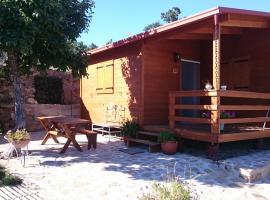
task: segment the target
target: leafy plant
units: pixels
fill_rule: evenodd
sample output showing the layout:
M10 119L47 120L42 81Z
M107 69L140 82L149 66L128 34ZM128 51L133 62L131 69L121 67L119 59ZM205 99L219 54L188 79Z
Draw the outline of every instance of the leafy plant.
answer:
M164 131L160 132L159 138L159 142L164 143L162 142L171 141L177 141L177 140L176 136L172 133L168 131Z
M8 76L13 85L14 102L15 112L15 128L25 127L26 121L26 117L23 92L22 91L22 84L20 76L26 74L30 74L35 70L43 72L52 68L59 71L71 71L74 76L87 76L86 68L88 65L87 46L80 42L75 41L82 33L88 29L93 15L94 1L90 0L17 0L2 0L0 4L0 50L6 54L5 64L0 67L0 74L4 75L9 72Z
M14 176L12 175L7 173L4 168L5 167L0 166L0 187L2 186L6 186L17 185L22 183L22 179L18 178L20 177Z
M149 193L143 194L141 198L138 199L140 200L190 200L191 198L191 194L189 190L184 186L184 184L176 180L174 180L171 182L162 184L154 183L151 188L151 190Z
M133 138L135 138L137 133L139 130L139 124L137 122L129 120L128 120L124 122L123 121L121 128L121 133L123 136L127 136Z
M19 129L14 132L15 131L8 131L7 134L7 138L9 142L17 142L25 140L29 140L30 138L30 133L25 130L27 129Z

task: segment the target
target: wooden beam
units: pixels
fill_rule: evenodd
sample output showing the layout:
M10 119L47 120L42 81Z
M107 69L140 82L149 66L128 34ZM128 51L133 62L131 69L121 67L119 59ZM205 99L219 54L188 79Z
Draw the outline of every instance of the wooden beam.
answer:
M202 118L188 117L180 117L170 116L169 118L171 121L171 119L175 121L184 122L194 123L205 124L211 124L211 119L206 118Z
M261 93L255 92L243 91L229 90L223 91L221 90L217 92L219 96L224 97L241 98L262 99L270 99L270 94L268 93Z
M262 117L255 117L253 118L236 118L224 119L220 119L220 123L227 124L234 124L249 123L253 123L266 122L270 122L270 118Z
M201 90L193 90L189 91L172 91L168 93L173 94L177 97L202 97L209 96L209 97L213 96L217 96L218 94L218 92L214 90L207 91Z
M241 35L243 34L243 30L242 29L237 27L238 28L232 27L221 27L221 35Z
M230 21L223 22L222 21L221 26L230 27L236 27L253 28L268 28L269 26L269 22L265 21L251 21L235 20L228 20Z
M175 131L176 135L180 136L182 138L194 140L199 141L209 142L213 142L214 138L212 134L210 132L198 131L194 131L180 128L176 128Z
M235 111L239 110L242 111L240 110L251 111L268 110L270 107L270 106L266 106L254 105L222 105L218 108L220 108L220 110L230 110Z
M180 34L174 35L168 38L169 39L187 40L209 40L211 39L211 35L207 34L198 34L190 33L186 34L186 33L184 34Z
M174 109L178 109L193 110L217 110L217 106L213 105L176 105L175 104ZM172 108L171 106L170 109Z
M269 22L268 18L264 17L247 15L239 14L235 14L231 13L231 14L226 15L226 17L223 17L220 23L221 26L226 27L236 27L253 28L268 28L269 26Z
M220 52L221 46L220 48L221 38L221 31L219 21L219 16L216 14L214 17L214 25L213 44L213 66L212 70L213 76L213 86L215 90L219 90L220 88ZM215 142L218 142L218 137L220 133L220 109L216 109L218 110L212 110L211 113L211 133L215 135ZM217 106L217 108L219 107L220 103L220 97L218 96L213 96L215 97L211 97L211 104Z
M250 140L252 139L269 138L270 136L270 130L262 130L260 131L245 132L241 133L220 134L219 138L219 142L222 143L234 141Z
M175 112L175 108L174 110L175 102L175 95L172 93L170 93L169 96L169 108L170 106L169 112L169 116L173 116L171 117L169 117L169 127L170 129L174 129L175 127L175 118L174 120Z

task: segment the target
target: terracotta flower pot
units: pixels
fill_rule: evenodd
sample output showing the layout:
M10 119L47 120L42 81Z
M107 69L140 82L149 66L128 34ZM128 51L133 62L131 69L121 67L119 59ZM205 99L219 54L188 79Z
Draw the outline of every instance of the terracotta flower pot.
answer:
M178 148L178 142L176 141L166 141L168 142L163 142L161 145L162 151L163 153L168 155L172 155L176 153Z
M125 144L127 144L128 136L123 136L123 138L122 138Z

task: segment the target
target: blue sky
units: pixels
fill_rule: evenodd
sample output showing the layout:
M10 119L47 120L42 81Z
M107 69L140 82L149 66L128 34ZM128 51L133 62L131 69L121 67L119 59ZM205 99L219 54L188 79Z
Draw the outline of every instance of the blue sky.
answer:
M176 6L180 8L182 12L181 16L188 16L204 10L219 6L231 7L238 8L270 12L270 0L94 0L96 5L92 21L89 29L87 33L83 33L78 40L82 41L88 45L93 42L99 46L103 45L111 39L114 41L142 32L143 28L150 23L160 20L160 13L164 12L173 7Z

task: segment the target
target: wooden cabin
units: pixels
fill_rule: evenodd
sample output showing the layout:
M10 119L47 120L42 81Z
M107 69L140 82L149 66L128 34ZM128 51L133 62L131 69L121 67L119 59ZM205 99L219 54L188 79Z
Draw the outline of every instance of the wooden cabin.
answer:
M115 105L123 112L122 117L137 120L143 128L158 127L167 127L183 138L208 142L213 145L226 142L270 137L270 130L263 128L264 123L270 121L266 116L270 106L270 13L237 9L218 7L157 28L149 32L145 32L93 50L89 52L89 65L88 69L89 77L81 79L82 118L90 118L94 122L105 123L108 106ZM204 84L208 80L214 87L209 91L204 90ZM221 116L228 111L233 112L234 116ZM222 90L221 85L227 85L227 90ZM201 116L205 113L209 114L205 117Z

